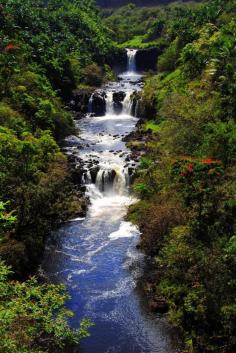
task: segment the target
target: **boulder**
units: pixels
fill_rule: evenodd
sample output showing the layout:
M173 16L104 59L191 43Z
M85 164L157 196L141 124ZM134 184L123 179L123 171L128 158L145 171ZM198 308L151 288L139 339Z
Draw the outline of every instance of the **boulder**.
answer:
M95 185L96 181L97 174L99 170L99 166L97 165L95 166L93 166L90 170L90 171L92 182L93 183L94 183Z
M105 92L95 92L93 95L92 108L92 112L97 116L101 116L105 115L106 111L106 107Z
M122 91L118 91L120 92L114 92L113 95L113 100L115 103L118 102L123 102L124 98L125 100L126 93Z
M72 94L72 98L69 104L69 108L78 113L82 113L84 114L88 112L88 105L90 97L92 93L92 90L87 89L83 90L82 89L80 90L73 90Z

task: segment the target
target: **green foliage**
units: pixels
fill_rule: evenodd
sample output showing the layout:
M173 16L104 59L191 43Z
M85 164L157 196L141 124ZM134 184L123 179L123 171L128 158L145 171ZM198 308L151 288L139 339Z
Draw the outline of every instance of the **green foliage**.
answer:
M6 209L7 203L3 203L1 200L0 205L0 242L4 239L5 233L11 229L12 229L13 226L16 220L16 216L13 215L13 212L7 212Z
M71 330L67 320L73 315L69 310L65 309L64 304L68 297L62 285L57 285L39 284L34 277L22 283L9 280L8 278L12 271L2 262L0 262L0 318L1 326L0 330L1 344L1 352L8 353L36 353L54 350L61 351L67 344L79 343L81 339L88 336L88 329L91 325L88 319L81 321L79 329L75 331Z
M151 39L153 33L150 33L150 27L153 22L156 23L156 18L160 12L160 7L151 7L153 8L145 7L141 8L136 6L133 4L129 4L116 10L108 11L104 9L103 18L104 24L109 28L111 35L118 43L122 43L126 42L130 40L134 37L138 40L138 35L143 35L147 30ZM134 45L135 47L139 47L139 45ZM123 44L124 48L126 46ZM132 26L129 24L132 23Z
M172 71L176 68L179 55L179 44L177 40L174 40L170 45L164 52L163 54L159 56L158 61L158 71L163 72L161 71L165 71L169 72Z
M142 163L134 187L142 184L149 193L139 193L141 200L130 209L130 218L140 226L142 233L141 245L147 254L154 256L159 277L154 282L157 293L164 295L169 303L169 319L183 332L188 352L232 353L236 350L235 341L236 332L235 317L235 266L236 262L235 251L235 117L236 58L235 45L235 1L223 1L211 0L195 6L174 5L163 11L162 16L157 17L149 31L149 41L163 43L162 52L158 59L159 73L146 78L144 90L141 100L146 120L140 130L149 137L146 146L146 158L150 163ZM157 126L152 128L153 120Z
M104 75L111 75L111 70L107 62L115 46L109 38L96 9L93 1L79 0L50 1L38 0L2 0L0 7L0 163L0 335L0 351L6 353L28 353L61 352L71 344L78 344L83 337L87 337L90 322L86 320L81 321L80 327L76 332L70 329L68 319L73 315L63 306L69 297L62 286L48 285L40 283L33 277L24 282L12 281L12 278L27 278L29 274L34 272L41 258L47 236L62 222L82 209L72 184L66 158L60 151L59 144L66 136L74 132L74 125L71 113L65 108L66 102L71 100L73 90L81 85L99 86L104 80ZM15 274L8 268L10 264Z
M143 197L144 197L148 195L149 195L150 191L150 190L146 184L144 183L136 183L134 187L134 191L138 193Z
M159 123L158 125L155 121L150 120L145 123L145 127L144 127L146 131L150 131L150 129L153 133L157 133L160 129Z
M85 84L86 84L89 86L101 86L103 82L103 79L104 75L102 70L99 66L94 63L90 65L89 65L84 68L82 72L84 79Z
M6 211L2 211L2 217L6 217L10 212L9 207L14 210L15 224L4 233L0 248L0 254L13 268L17 275L34 268L41 255L47 234L72 213L76 212L76 203L72 196L72 190L66 158L62 155L57 144L66 136L74 132L74 125L71 113L64 109L65 100L71 99L73 89L83 84L96 86L102 83L105 75L109 70L109 66L105 64L114 47L101 22L93 1L78 0L58 2L53 0L47 2L47 7L44 0L31 1L33 0L21 1L3 0L0 7L1 38L0 53L0 199L6 207ZM77 210L81 209L78 201Z

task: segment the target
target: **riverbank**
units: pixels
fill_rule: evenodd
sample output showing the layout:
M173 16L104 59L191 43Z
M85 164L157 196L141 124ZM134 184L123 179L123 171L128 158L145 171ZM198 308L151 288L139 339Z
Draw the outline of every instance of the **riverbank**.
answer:
M144 110L149 112L137 138L132 136L128 146L146 151L142 157L133 187L140 201L130 207L128 219L138 225L142 234L139 247L150 257L154 270L147 282L146 289L155 300L152 305L157 307L159 299L164 297L168 305L168 319L183 335L187 352L210 352L231 353L235 351L235 324L234 315L235 309L233 297L235 286L232 281L234 277L235 259L234 249L235 241L235 203L234 199L235 173L234 143L235 139L235 123L232 119L234 112L234 94L220 84L225 67L217 44L222 40L229 21L224 20L232 17L230 1L220 15L216 2L210 2L212 13L212 32L208 26L208 18L194 27L186 14L185 18L190 29L195 31L197 27L196 38L182 42L182 32L178 32L158 59L158 73L147 77L141 99ZM172 22L165 21L160 39L166 39L165 34L172 29ZM232 49L228 52L227 63L234 66L234 54ZM236 78L227 74L227 86L232 87ZM227 32L227 41L232 43L232 32ZM196 19L199 15L198 9L191 9ZM211 71L212 65L216 60L219 66ZM206 42L210 45L210 50L205 47ZM190 55L195 51L196 56Z

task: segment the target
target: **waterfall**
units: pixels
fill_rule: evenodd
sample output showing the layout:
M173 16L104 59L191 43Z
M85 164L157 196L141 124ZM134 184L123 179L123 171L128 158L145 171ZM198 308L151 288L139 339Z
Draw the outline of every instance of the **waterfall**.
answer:
M83 173L81 181L82 185L91 184L92 182L92 177L90 171L87 171Z
M89 99L88 106L88 113L93 113L93 94L92 94Z
M126 93L126 96L123 103L123 113L130 115L132 114L132 103L133 105L132 97L133 91L131 91Z
M117 165L113 167L115 168L104 167L99 170L96 177L96 182L95 184L98 190L101 192L112 194L124 195L126 190L127 182L127 173L123 170L122 170L120 165Z
M98 171L96 179L96 185L98 189L102 192L107 192L112 191L116 177L116 171L112 169L102 169L102 168Z
M119 195L124 195L126 190L126 177L124 171L125 170L119 170L116 174L114 182L114 186L115 192Z
M127 53L128 60L127 69L128 72L136 72L136 56L137 50L135 49L126 49Z
M113 93L112 91L108 91L106 94L106 114L114 114L114 106L113 97Z

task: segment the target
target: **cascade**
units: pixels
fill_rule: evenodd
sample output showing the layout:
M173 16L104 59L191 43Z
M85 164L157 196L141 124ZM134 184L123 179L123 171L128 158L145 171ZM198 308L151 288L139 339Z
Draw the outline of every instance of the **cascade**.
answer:
M92 183L92 177L90 171L88 170L89 171L85 171L82 175L81 183L84 185Z
M113 95L113 91L108 91L106 94L106 114L114 114L114 108Z
M88 113L93 113L93 95L95 94L92 94L89 99L88 106Z
M120 195L124 195L126 191L127 183L128 179L126 170L122 169L120 165L115 165L111 168L103 166L98 172L96 178L96 182L95 184L97 188L100 192L117 194Z
M130 115L131 115L132 109L132 103L133 105L132 97L133 91L130 91L126 93L126 96L123 103L123 113Z
M136 56L137 50L135 49L126 49L127 51L128 62L127 67L127 71L130 72L136 72Z
M130 49L127 53L128 60L127 71L123 73L118 81L104 87L102 92L98 91L91 95L88 104L88 112L98 109L95 114L88 114L76 123L80 132L79 136L71 138L66 148L69 153L78 158L78 173L82 173L82 182L86 187L86 197L90 200L85 218L77 218L63 225L57 233L54 241L47 246L44 261L42 267L50 279L57 282L63 282L69 291L71 298L66 305L76 313L71 324L76 328L81 317L88 317L95 323L91 337L82 342L81 353L102 353L106 352L127 353L177 353L172 347L169 331L155 313L153 320L151 315L139 301L136 283L144 268L143 255L136 249L137 239L139 232L137 228L125 220L127 207L137 200L129 191L129 186L138 161L125 144L124 137L134 131L137 120L133 115L138 113L139 100L134 107L133 92L141 90L140 81L141 76L137 73L135 60L136 50ZM106 112L98 105L106 102ZM114 97L114 92L119 95Z
M114 181L116 176L116 172L112 169L100 169L97 174L96 181L96 185L99 190L103 192L111 191L112 190Z

